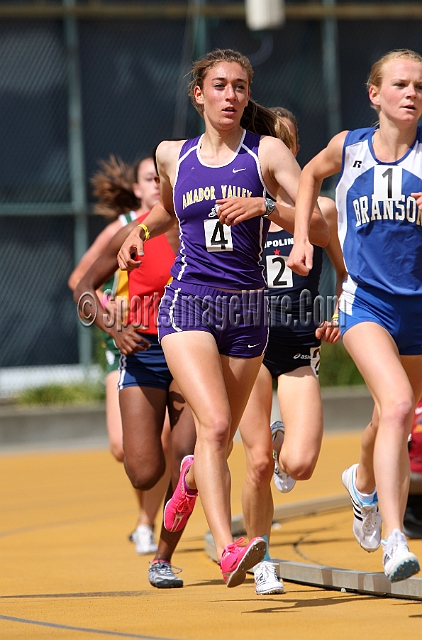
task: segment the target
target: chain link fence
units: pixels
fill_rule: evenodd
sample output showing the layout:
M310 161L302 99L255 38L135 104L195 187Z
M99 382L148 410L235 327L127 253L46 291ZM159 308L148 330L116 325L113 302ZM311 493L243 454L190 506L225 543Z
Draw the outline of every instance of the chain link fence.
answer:
M298 118L301 148L297 159L302 166L326 144L333 132L331 115L334 95L340 129L372 125L375 115L368 104L364 83L372 63L387 50L404 47L421 50L420 20L288 19L283 29L253 33L246 28L244 16L210 15L192 10L197 6L218 9L218 2L136 2L55 0L43 2L0 2L0 149L0 267L3 278L1 313L0 388L18 367L50 366L53 378L56 366L86 364L92 360L89 331L80 328L67 280L77 260L106 222L92 214L93 201L88 180L97 168L99 160L114 154L129 162L150 153L161 139L198 135L202 126L187 97L187 72L194 58L215 47L238 49L250 58L255 71L251 95L262 105L288 107ZM140 6L186 8L184 15L171 10L159 17L139 17L129 12ZM103 6L104 15L86 17L72 12L57 14L64 6L81 10ZM105 8L119 9L118 18L106 19ZM287 9L307 5L296 1L286 2ZM331 76L327 77L327 60L333 62ZM75 181L79 169L82 176L79 186ZM332 289L332 277L328 271L328 287ZM227 3L241 8L243 1ZM335 59L327 58L327 50L334 53ZM327 49L327 37L331 37L331 49Z

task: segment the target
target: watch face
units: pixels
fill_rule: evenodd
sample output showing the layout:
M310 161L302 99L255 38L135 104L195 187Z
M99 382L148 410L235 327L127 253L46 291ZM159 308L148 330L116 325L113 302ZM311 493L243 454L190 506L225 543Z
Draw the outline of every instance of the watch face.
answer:
M266 210L266 214L267 216L271 214L274 210L275 206L275 202L272 200L268 198L265 199Z

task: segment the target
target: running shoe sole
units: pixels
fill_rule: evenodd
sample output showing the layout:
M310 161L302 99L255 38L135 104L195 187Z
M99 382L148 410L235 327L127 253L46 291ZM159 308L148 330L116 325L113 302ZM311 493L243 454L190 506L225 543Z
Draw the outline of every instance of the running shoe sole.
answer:
M172 580L166 580L164 579L159 582L155 584L150 581L150 584L156 588L161 589L183 588L183 581L180 579L176 580L178 581Z
M406 559L401 562L391 573L388 577L391 583L393 583L405 580L416 574L420 571L420 566L418 561L415 557L415 559Z
M257 592L259 591L255 590L257 596L258 595L263 595L280 594L284 594L284 588L282 587L277 587L279 588L274 588L263 591Z
M232 588L238 586L244 582L247 571L263 560L266 552L266 545L265 540L258 540L250 546L234 571L230 575L226 583L227 588Z

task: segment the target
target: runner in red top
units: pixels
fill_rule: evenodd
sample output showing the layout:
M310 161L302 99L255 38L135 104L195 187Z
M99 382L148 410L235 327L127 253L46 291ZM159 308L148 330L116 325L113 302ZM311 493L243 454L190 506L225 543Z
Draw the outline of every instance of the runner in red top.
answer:
M117 252L129 232L142 221L143 215L118 232L79 283L73 295L82 319L86 324L95 324L112 337L121 353L118 385L123 434L125 469L134 487L143 490L151 489L164 474L166 466L161 437L166 408L169 414L171 430L171 456L170 461L172 482L168 487L167 499L171 496L178 480L181 461L185 456L193 452L195 441L195 430L191 413L170 373L161 347L158 342L156 320L156 306L170 277L170 269L174 261L179 242L177 225L173 225L164 235L150 241L146 247L139 270L129 275L130 310L127 324L116 322L102 309L95 292L117 269ZM162 528L157 553L150 567L148 575L151 585L161 588L183 587L183 582L177 575L170 563L172 555L183 532L171 533Z
M93 194L97 199L94 208L94 213L107 219L109 223L99 234L83 256L69 277L68 284L73 292L80 280L118 231L132 221L145 214L158 202L160 198L157 172L152 157L144 157L137 161L134 166L130 166L120 158L111 155L108 159L99 161L99 168L90 179L93 189ZM124 458L121 417L117 384L119 377L119 367L120 353L114 341L107 333L103 333L102 346L105 352L106 366L105 374L106 410L106 423L110 450L117 462L123 462ZM135 489L139 510L136 527L128 538L135 543L136 552L141 555L156 553L157 547L154 537L154 523L169 481L168 471L154 488L146 492ZM117 269L98 292L102 305L111 311L120 312L122 321L126 319L129 299L127 272ZM170 424L166 414L162 437L163 448L168 453L170 438ZM120 301L118 309L114 301L116 297Z

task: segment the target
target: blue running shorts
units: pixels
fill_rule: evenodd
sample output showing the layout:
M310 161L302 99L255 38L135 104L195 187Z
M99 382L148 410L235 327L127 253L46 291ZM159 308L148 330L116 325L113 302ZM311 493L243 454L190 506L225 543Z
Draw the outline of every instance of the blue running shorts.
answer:
M340 312L339 320L341 336L350 328L362 322L375 322L384 328L393 338L397 345L400 355L422 355L422 296L405 296L389 293L373 287L362 287L353 283L349 279L344 285L339 304Z
M172 380L172 376L168 368L162 348L158 341L158 336L151 334L142 334L143 337L149 341L151 345L147 350L138 352L127 356L121 354L120 359L118 387L119 391L127 387L135 386L142 387L150 387L160 389L167 391Z

